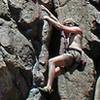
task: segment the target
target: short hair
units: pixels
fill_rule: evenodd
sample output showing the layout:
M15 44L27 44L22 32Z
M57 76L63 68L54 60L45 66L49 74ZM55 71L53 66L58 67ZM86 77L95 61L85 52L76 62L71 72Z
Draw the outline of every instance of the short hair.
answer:
M75 22L76 21L72 18L68 18L63 21L63 25L70 26L79 26L79 24Z

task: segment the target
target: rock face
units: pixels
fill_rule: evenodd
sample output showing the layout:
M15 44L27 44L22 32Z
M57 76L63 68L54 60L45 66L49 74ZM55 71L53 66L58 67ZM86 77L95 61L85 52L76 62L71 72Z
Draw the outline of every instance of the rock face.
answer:
M0 100L86 100L93 100L94 80L94 69L97 73L97 78L100 74L99 61L100 54L99 52L100 40L100 12L99 14L100 8L100 4L99 0L88 0L90 1L84 0L42 0L1 0L0 3ZM58 31L53 27L51 27L49 23L38 18L44 15L49 15L45 11L41 11L40 4L42 4L46 7L58 18L60 22L67 18L73 18L80 26L83 30L84 35L83 42L83 48L84 52L82 54L82 59L86 60L87 64L86 64L85 68L80 71L76 69L59 76L57 79L55 79L53 87L54 91L51 95L45 95L41 93L38 89L39 86L44 86L46 82L47 75L46 70L47 72L47 65L44 63L50 58L63 53L63 39Z

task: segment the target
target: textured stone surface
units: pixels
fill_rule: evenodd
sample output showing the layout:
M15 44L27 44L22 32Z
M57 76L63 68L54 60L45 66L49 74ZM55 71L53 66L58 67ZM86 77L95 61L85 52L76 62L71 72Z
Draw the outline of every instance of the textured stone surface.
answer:
M38 1L32 0L1 0L0 3L0 100L93 100L93 94L94 74L93 72L94 68L94 64L98 76L100 75L99 60L100 55L99 51L100 47L100 34L99 36L100 30L100 12L99 14L100 9L99 7L100 3L96 2L99 0L46 0L48 1L42 0L36 0ZM46 67L45 61L47 61L49 57L52 57L62 53L63 51L63 38L61 38L61 44L60 41L60 33L46 21L42 21L41 19L37 18L44 15L47 15L47 13L43 11L41 12L40 6L38 5L42 4L46 6L51 12L57 16L60 22L61 22L66 18L72 18L79 24L82 29L84 34L83 43L83 59L87 61L87 63L84 69L85 70L80 71L76 70L71 70L71 73L67 72L63 75L61 75L54 81L54 85L53 86L54 92L50 95L45 95L40 92L38 88L38 86L44 86L46 82L45 80L47 77L47 73L44 72L47 70L47 65ZM92 20L96 20L97 24L93 29L92 25Z
M8 10L12 8L8 8L8 2L10 3L10 1L9 1L7 2L6 0L3 2L4 1L0 1L1 2L0 5L0 25L0 76L1 74L0 81L0 100L22 100L26 98L28 94L30 87L31 89L32 83L32 69L33 65L36 61L35 59L34 50L30 42L22 35L18 29L17 25L13 19L15 17L11 17L10 13L13 13ZM11 1L12 4L10 5L13 5L15 3ZM15 8L18 9L18 8L17 4ZM9 21L8 19L9 17Z

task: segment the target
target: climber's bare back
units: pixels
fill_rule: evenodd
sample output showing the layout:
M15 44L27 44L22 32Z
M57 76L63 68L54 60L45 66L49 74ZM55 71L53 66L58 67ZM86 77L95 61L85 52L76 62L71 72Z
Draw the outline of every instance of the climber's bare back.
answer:
M82 34L77 34L79 33L75 34L73 32L73 36L71 36L72 40L72 41L68 48L74 48L79 50L82 51ZM71 37L66 38L69 39Z

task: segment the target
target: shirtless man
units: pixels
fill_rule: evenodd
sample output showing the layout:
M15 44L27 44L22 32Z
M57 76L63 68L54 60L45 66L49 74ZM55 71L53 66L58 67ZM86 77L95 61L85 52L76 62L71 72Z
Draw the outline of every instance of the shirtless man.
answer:
M71 24L71 22L69 23L66 22L67 20L63 23L65 24L61 24L53 15L52 16L48 17L50 16L44 16L43 19L44 20L46 20L55 27L61 31L64 32L65 35L69 41L68 47L66 48L66 52L61 55L59 55L50 59L49 59L48 63L49 69L48 81L46 86L42 88L40 88L41 91L50 93L52 89L52 85L55 77L63 71L63 70L68 69L72 67L74 62L77 61L79 61L81 57L82 48L81 50L82 44L82 31L79 27L75 26L68 26L66 25ZM45 10L50 14L48 15L52 15L51 14L45 7L44 10ZM73 22L72 22L72 23L76 24ZM41 7L43 8L43 6Z

